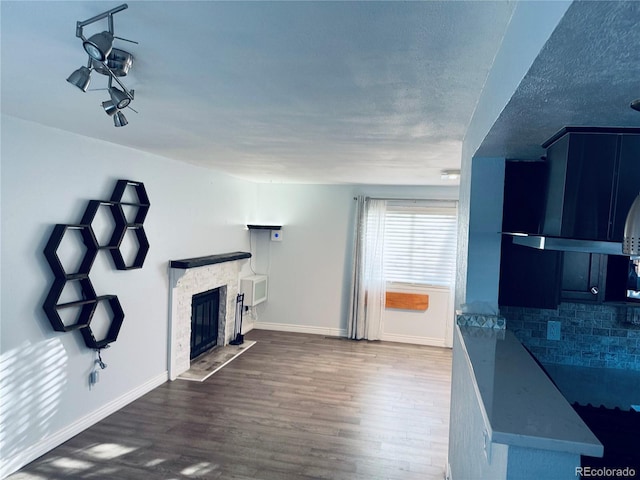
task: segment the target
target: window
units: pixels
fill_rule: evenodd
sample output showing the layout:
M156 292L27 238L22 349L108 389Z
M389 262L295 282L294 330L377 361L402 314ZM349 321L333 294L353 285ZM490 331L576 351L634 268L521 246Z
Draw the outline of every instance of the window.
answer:
M384 240L384 273L387 282L395 282L441 286L450 286L454 283L456 262L457 222L457 210L455 202L441 201L414 201L410 202L388 201L385 215Z

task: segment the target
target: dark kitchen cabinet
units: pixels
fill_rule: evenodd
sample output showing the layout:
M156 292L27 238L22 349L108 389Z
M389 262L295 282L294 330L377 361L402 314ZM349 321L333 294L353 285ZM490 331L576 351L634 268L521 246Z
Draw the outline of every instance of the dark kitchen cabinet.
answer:
M560 292L560 271L562 264L562 253L557 251L540 250L513 244L511 235L502 235L499 292L499 304L503 306L514 306L538 308L556 308L559 302ZM505 165L505 178L502 232L521 233L538 233L544 211L544 200L547 171L546 162L507 161Z
M562 264L562 252L555 251L541 250L514 244L511 237L503 234L501 252L500 277L498 301L500 306L511 306L552 309L556 308L560 301L560 271Z
M505 166L505 174L502 232L535 234L540 232L545 206L545 186L547 182L548 167L546 162L538 161L506 161Z
M606 283L607 255L567 251L563 253L561 284L561 292L560 296L562 301L594 303L599 303L605 300Z
M640 129L619 129L567 127L543 145L547 150L547 161L549 168L546 204L542 231L544 235L587 240L621 241L627 212L640 189Z
M616 195L613 201L613 211L611 216L613 223L611 228L610 239L614 241L622 241L624 233L624 228L626 217L633 202L640 192L640 135L620 135L620 160L617 174Z

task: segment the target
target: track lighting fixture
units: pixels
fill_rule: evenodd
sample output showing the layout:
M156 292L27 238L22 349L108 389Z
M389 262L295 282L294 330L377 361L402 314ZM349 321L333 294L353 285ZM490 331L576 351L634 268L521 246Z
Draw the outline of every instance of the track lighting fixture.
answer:
M107 115L112 116L118 111L118 109L114 103L110 100L102 102L102 106L105 111L106 114L107 112Z
M128 122L126 118L122 112L118 111L117 111L113 117L114 119L114 126L116 127L120 127L125 126L129 123Z
M132 100L124 92L120 90L115 87L110 87L109 90L111 101L116 105L118 109L123 109L127 107Z
M637 111L640 111L640 99L636 99L631 102L630 107L631 108Z
M86 92L90 83L92 70L109 77L108 88L110 100L102 102L102 106L107 114L114 117L114 126L119 127L129 124L126 118L119 110L129 107L134 98L134 90L128 90L118 77L123 77L127 75L133 63L133 57L129 52L113 47L114 38L134 43L138 43L114 36L113 15L127 8L128 4L123 4L82 22L78 21L76 25L76 36L83 41L83 47L89 57L87 66L80 67L67 78L68 82ZM92 35L87 39L83 33L83 27L103 19L108 19L108 30ZM111 84L114 79L120 88L115 87Z
M106 60L112 49L113 39L114 38L112 32L104 31L90 37L88 40L83 40L83 46L88 55L95 60L102 62Z
M84 92L86 92L90 83L91 79L91 70L88 66L83 66L78 69L71 74L67 79L68 82L74 85Z

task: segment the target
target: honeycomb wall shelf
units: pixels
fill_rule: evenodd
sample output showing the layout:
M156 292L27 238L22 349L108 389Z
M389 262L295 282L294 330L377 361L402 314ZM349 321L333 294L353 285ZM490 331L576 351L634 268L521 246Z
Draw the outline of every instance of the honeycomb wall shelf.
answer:
M149 249L149 243L142 225L140 224L128 224L125 228L123 235L121 239L121 244L116 248L111 249L110 251L114 264L118 270L129 270L142 268L145 259ZM134 259L129 265L122 254L122 242L127 235L134 235L137 242L137 250Z
M110 343L116 341L124 319L124 312L116 295L106 295L98 297L96 303L105 302L109 305L111 312L108 329L105 338L97 338L90 324L85 328L81 328L81 333L87 347L94 349L100 349L105 347Z
M150 206L150 202L143 183L127 180L118 180L115 187L110 200L121 205L138 208L132 224L141 224L144 222ZM132 190L135 194L138 200L137 202L133 202L123 201L123 198L128 190Z
M62 278L56 278L49 292L43 305L43 308L52 326L55 331L65 332L83 328L89 325L96 306L97 298L95 291L88 276L72 279ZM73 282L77 282L81 293L81 299L59 303L60 298L66 286ZM76 318L72 321L65 321L62 314L63 312Z
M118 180L109 200L89 200L79 224L58 224L54 226L43 252L54 276L54 281L43 304L43 309L54 330L61 332L80 330L87 348L100 350L116 340L126 315L117 296L112 294L98 296L89 277L94 262L100 251L109 251L116 270L129 270L142 268L149 249L149 244L143 225L150 207L149 199L143 183L129 180ZM102 306L109 309L107 330L103 338L97 338L91 324L95 311ZM109 220L104 237L99 240L94 229L99 214L108 216ZM61 258L61 245L74 246L79 247L75 261ZM126 259L123 253L124 243L135 244L135 251L130 249Z
M44 249L44 254L56 278L63 278L67 279L83 277L88 275L98 252L98 245L90 226L81 224L73 225L56 224L52 233ZM73 272L68 272L66 267L63 263L58 255L58 250L64 238L75 231L79 231L86 249L84 253L81 253L82 257L80 264L77 270Z
M118 248L123 237L126 223L123 210L121 205L115 202L95 200L90 200L81 220L81 223L90 226L99 249L107 249ZM110 212L113 222L112 230L107 243L100 245L97 240L97 236L93 227L93 223L100 208L108 208Z

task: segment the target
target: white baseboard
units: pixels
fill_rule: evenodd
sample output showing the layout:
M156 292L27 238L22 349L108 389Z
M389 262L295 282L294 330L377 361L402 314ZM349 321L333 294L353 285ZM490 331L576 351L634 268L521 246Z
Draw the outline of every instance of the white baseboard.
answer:
M381 337L381 341L388 341L392 342L413 344L430 346L441 347L446 347L445 340L443 339L427 337L422 337L394 334L383 333Z
M245 334L249 332L255 328L255 323L254 321L250 321L248 322L243 322L242 329L242 333Z
M340 337L347 337L347 329L300 325L263 322L257 322L253 324L253 328L257 330L267 330L300 333L304 333ZM381 340L385 341L441 347L446 347L445 340L443 339L392 334L383 334Z
M168 381L168 372L164 372L107 404L74 422L66 427L56 432L12 457L3 459L0 465L0 478L4 478L80 433L135 400Z
M267 330L288 332L313 334L340 337L346 337L347 333L346 329L323 327L308 326L304 325L285 324L265 322L256 322L253 327L257 330Z

